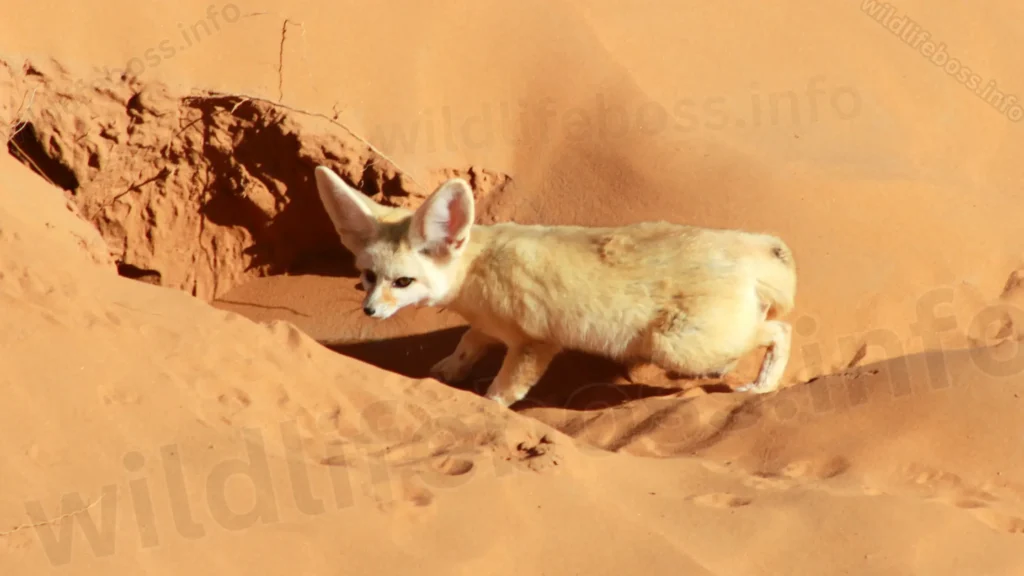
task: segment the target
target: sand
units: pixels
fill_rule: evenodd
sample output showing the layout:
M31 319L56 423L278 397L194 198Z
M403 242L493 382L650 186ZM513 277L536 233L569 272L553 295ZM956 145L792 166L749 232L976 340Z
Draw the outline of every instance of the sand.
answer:
M42 2L10 7L0 59L0 122L10 154L0 159L0 289L6 329L0 339L0 456L0 572L12 574L767 574L1024 574L1024 353L1024 196L1020 195L1024 80L1012 52L1024 10L1009 0L977 8L904 3L645 5L624 9L614 2L424 3L143 3L110 0L89 9ZM480 397L502 360L492 353L457 387L431 379L427 368L452 350L465 326L458 316L431 309L405 310L385 322L363 317L351 257L340 247L316 196L311 169L325 163L381 202L414 207L445 178L463 175L475 187L480 222L619 224L654 218L775 232L794 248L800 273L792 355L782 391L762 397L729 393L758 369L757 353L722 380L674 380L654 369L630 385L612 362L566 353L524 401L506 410Z

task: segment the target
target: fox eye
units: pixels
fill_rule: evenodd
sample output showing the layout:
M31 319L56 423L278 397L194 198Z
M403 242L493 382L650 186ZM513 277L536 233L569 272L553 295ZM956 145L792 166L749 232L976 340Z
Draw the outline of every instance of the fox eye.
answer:
M372 284L376 283L376 277L375 273L371 270L365 270L364 272L365 278L368 283Z
M393 281L393 286L400 288L404 288L410 285L414 280L413 278L405 277L401 277Z

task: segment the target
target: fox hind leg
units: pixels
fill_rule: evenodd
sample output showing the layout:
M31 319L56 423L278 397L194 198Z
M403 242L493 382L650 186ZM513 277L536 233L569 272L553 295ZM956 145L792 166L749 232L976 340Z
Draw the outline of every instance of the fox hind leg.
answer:
M790 354L792 332L790 324L777 320L771 320L763 323L759 333L759 345L768 347L759 372L754 382L737 387L734 391L741 392L751 392L757 394L763 394L772 392L778 389Z
M489 348L501 344L498 340L480 331L470 327L462 336L455 350L448 356L433 365L430 371L430 375L444 382L453 383L463 380L468 375L472 368L486 353Z
M760 326L763 322L757 315L755 306L747 313L743 311L723 317L719 313L691 316L680 311L668 310L663 313L659 322L652 326L648 342L650 360L665 371L667 376L673 379L721 378L734 370L742 356L747 352L752 340L756 341L761 337Z
M550 344L537 342L510 344L507 353L500 370L495 379L486 391L486 397L506 407L511 405L523 399L542 376L560 350L558 346Z
M651 362L644 360L628 360L623 363L624 374L629 383L636 384L643 382L643 374L652 364Z

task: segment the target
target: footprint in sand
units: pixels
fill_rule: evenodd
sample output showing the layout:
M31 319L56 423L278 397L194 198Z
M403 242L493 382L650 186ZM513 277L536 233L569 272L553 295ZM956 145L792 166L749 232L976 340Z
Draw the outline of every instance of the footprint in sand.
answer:
M987 509L979 511L974 513L978 519L992 528L1006 533L1017 534L1024 534L1024 519L1017 517L1004 514L992 510Z
M390 486L382 490L380 486L373 495L378 509L386 513L399 515L409 520L418 521L424 520L436 511L433 506L435 497L432 491L421 486L409 479L405 479L396 486Z
M236 411L246 408L251 404L251 399L247 393L242 390L235 388L229 389L229 391L218 396L218 401L226 407L231 407L236 409Z
M1024 297L1024 269L1012 271L1005 283L1001 298L1005 300L1017 297Z
M989 504L980 500L963 497L961 498L955 498L949 503L958 508L967 509L975 509L986 508Z
M788 490L796 484L791 479L767 474L754 474L743 478L742 483L746 486L758 490Z
M312 340L294 325L287 321L275 320L268 323L267 327L273 338L265 350L264 356L272 366L280 368L287 364L288 353L295 353ZM310 358L312 346L305 350L305 356Z
M402 496L405 501L415 507L425 507L431 505L434 500L434 494L429 490L420 486L406 485L402 491Z
M101 390L102 396L102 401L107 405L136 405L141 404L141 397L138 393L125 389L111 387L110 389Z
M332 454L326 456L320 460L320 464L325 466L338 467L338 466L345 467L349 465L349 461L344 454Z
M517 465L536 472L541 472L559 466L561 462L561 458L555 446L548 436L544 435L536 442L525 441L517 444L514 460Z
M760 490L768 489L785 490L793 487L804 481L812 481L825 480L839 476L848 471L851 465L849 461L844 458L838 456L820 460L797 460L786 463L777 468L759 471L744 479L745 485Z
M418 481L430 487L437 489L451 489L460 487L473 478L470 474L476 469L473 461L467 458L456 457L445 455L434 459L425 467L415 466L415 475Z
M36 532L24 525L7 530L0 529L0 553L4 553L11 554L28 550L33 542Z
M251 405L251 399L247 393L239 389L233 388L219 395L217 399L219 403L225 408L226 414L220 416L220 420L226 424L232 425L234 416L241 412Z
M991 482L975 485L956 474L920 465L908 465L905 469L905 480L928 500L937 501L964 510L993 529L1007 533L1024 534L1024 519L999 511L1003 501L996 495L992 493L993 487Z
M473 471L474 464L471 460L459 458L445 457L433 465L433 469L447 476L461 476Z
M779 475L792 479L799 479L808 478L817 480L821 480L835 477L847 471L851 464L845 459L841 457L835 457L825 460L816 462L809 460L802 460L790 462L779 471Z
M879 488L872 486L866 485L862 485L861 488L863 494L867 496L879 496L887 494L885 491Z
M700 506L715 508L733 508L746 506L752 503L753 499L725 492L716 492L690 497L687 499Z
M930 496L942 499L961 508L976 507L978 506L962 506L956 503L981 502L993 502L997 500L994 495L979 487L974 486L956 474L920 465L911 464L905 467L904 473L906 481L918 491Z

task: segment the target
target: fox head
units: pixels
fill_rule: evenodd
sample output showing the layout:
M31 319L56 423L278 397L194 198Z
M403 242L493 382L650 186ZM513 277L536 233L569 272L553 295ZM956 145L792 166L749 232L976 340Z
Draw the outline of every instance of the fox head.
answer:
M457 280L458 262L467 246L474 217L474 201L470 185L464 179L454 178L442 183L416 211L382 206L347 184L335 173L324 165L315 169L316 183L321 200L344 246L353 253L366 295L363 302L363 310L366 315L380 319L388 318L406 305L430 306L445 302L449 298Z

